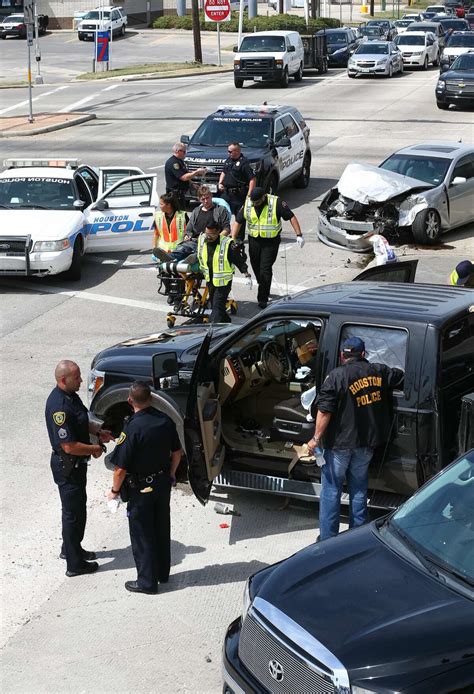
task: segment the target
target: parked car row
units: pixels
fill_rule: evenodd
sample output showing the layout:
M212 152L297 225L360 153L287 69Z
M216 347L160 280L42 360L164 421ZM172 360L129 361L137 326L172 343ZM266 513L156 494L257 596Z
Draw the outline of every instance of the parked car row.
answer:
M0 38L5 40L8 36L12 36L25 39L27 35L27 26L26 26L24 14L20 13L9 15L4 18L0 25ZM39 35L45 34L48 26L49 20L48 15L40 14L38 16L38 31Z

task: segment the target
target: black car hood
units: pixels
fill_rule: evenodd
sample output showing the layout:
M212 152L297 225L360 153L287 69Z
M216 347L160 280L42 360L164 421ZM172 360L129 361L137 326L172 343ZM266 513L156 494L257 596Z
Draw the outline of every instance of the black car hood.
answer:
M160 352L167 352L172 351L177 353L178 360L182 361L183 367L192 369L197 353L197 349L202 342L209 329L202 325L191 325L171 329L124 341L99 352L90 367L101 371L139 375L149 374L152 356ZM212 344L235 330L237 326L231 325L213 326ZM194 347L197 347L189 354L185 354Z
M474 81L474 70L448 70L440 75L439 79L448 80L458 80L464 82L470 82Z
M395 676L406 685L434 675L438 668L465 664L474 658L474 603L400 557L378 538L372 524L327 541L314 544L277 566L257 591L258 596L277 607L316 638L340 660L349 672L352 683L372 680L380 684L379 679Z
M185 161L188 163L201 163L204 159L208 165L217 164L222 164L228 157L227 146L201 146L191 143L188 146ZM242 152L246 158L251 162L256 162L262 160L268 153L268 148L249 148L242 145Z

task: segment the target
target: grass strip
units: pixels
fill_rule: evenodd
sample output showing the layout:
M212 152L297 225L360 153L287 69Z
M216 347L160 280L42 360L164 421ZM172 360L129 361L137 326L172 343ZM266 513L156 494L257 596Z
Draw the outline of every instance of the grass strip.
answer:
M79 80L97 80L122 76L148 74L177 72L181 74L184 73L197 74L202 71L216 71L224 69L226 66L220 67L210 64L204 64L193 62L185 63L168 63L146 64L114 69L102 72L98 72L94 73L90 72L80 74L75 78Z

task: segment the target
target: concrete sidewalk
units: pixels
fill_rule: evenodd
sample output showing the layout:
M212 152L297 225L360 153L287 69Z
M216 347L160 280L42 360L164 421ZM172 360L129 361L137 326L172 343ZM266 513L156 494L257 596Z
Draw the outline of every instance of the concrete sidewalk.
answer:
M96 114L92 114L77 112L72 112L68 113L35 113L33 122L29 122L27 115L4 117L0 117L0 138L37 135L77 125L96 118Z

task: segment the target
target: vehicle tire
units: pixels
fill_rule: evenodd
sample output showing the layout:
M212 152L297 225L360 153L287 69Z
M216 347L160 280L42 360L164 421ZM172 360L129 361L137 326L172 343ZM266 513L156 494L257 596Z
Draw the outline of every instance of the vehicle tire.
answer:
M424 62L422 68L424 71L428 70L428 56L425 56Z
M2 35L0 38L4 40L6 39L6 35Z
M120 36L125 36L126 30L125 25L122 25L120 29Z
M78 37L79 41L84 41L84 37L79 34L78 33Z
M77 236L74 246L71 265L68 270L62 273L62 277L67 280L72 281L78 281L81 279L82 269L82 239Z
M401 75L403 75L404 71L404 64L402 60L401 62L399 72L398 74Z
M272 173L269 182L267 186L267 191L265 191L269 194L276 195L278 190L278 183L279 183L277 174L276 173Z
M347 73L347 76L350 78L355 78L356 76L356 74Z
M328 73L329 69L329 66L327 58L324 58L324 73Z
M387 78L392 78L393 76L393 67L391 63L390 62L388 69Z
M418 213L412 225L412 232L415 242L425 245L433 245L438 243L441 233L441 222L440 217L437 211L433 209L427 209Z
M244 81L234 76L234 86L237 88L242 88L244 83Z
M296 82L301 82L303 78L303 66L301 63L297 73L294 76L295 83Z
M288 70L289 69L285 68L280 82L280 86L283 88L287 88L289 83L289 77Z
M437 105L438 109L443 110L449 110L449 104L444 103L439 101L437 101Z
M438 67L439 65L439 54L437 54L437 56L433 61L432 63L433 67Z
M293 183L294 187L300 189L304 189L308 187L310 179L311 158L309 154L307 153L304 158L302 169L300 175L295 179Z

